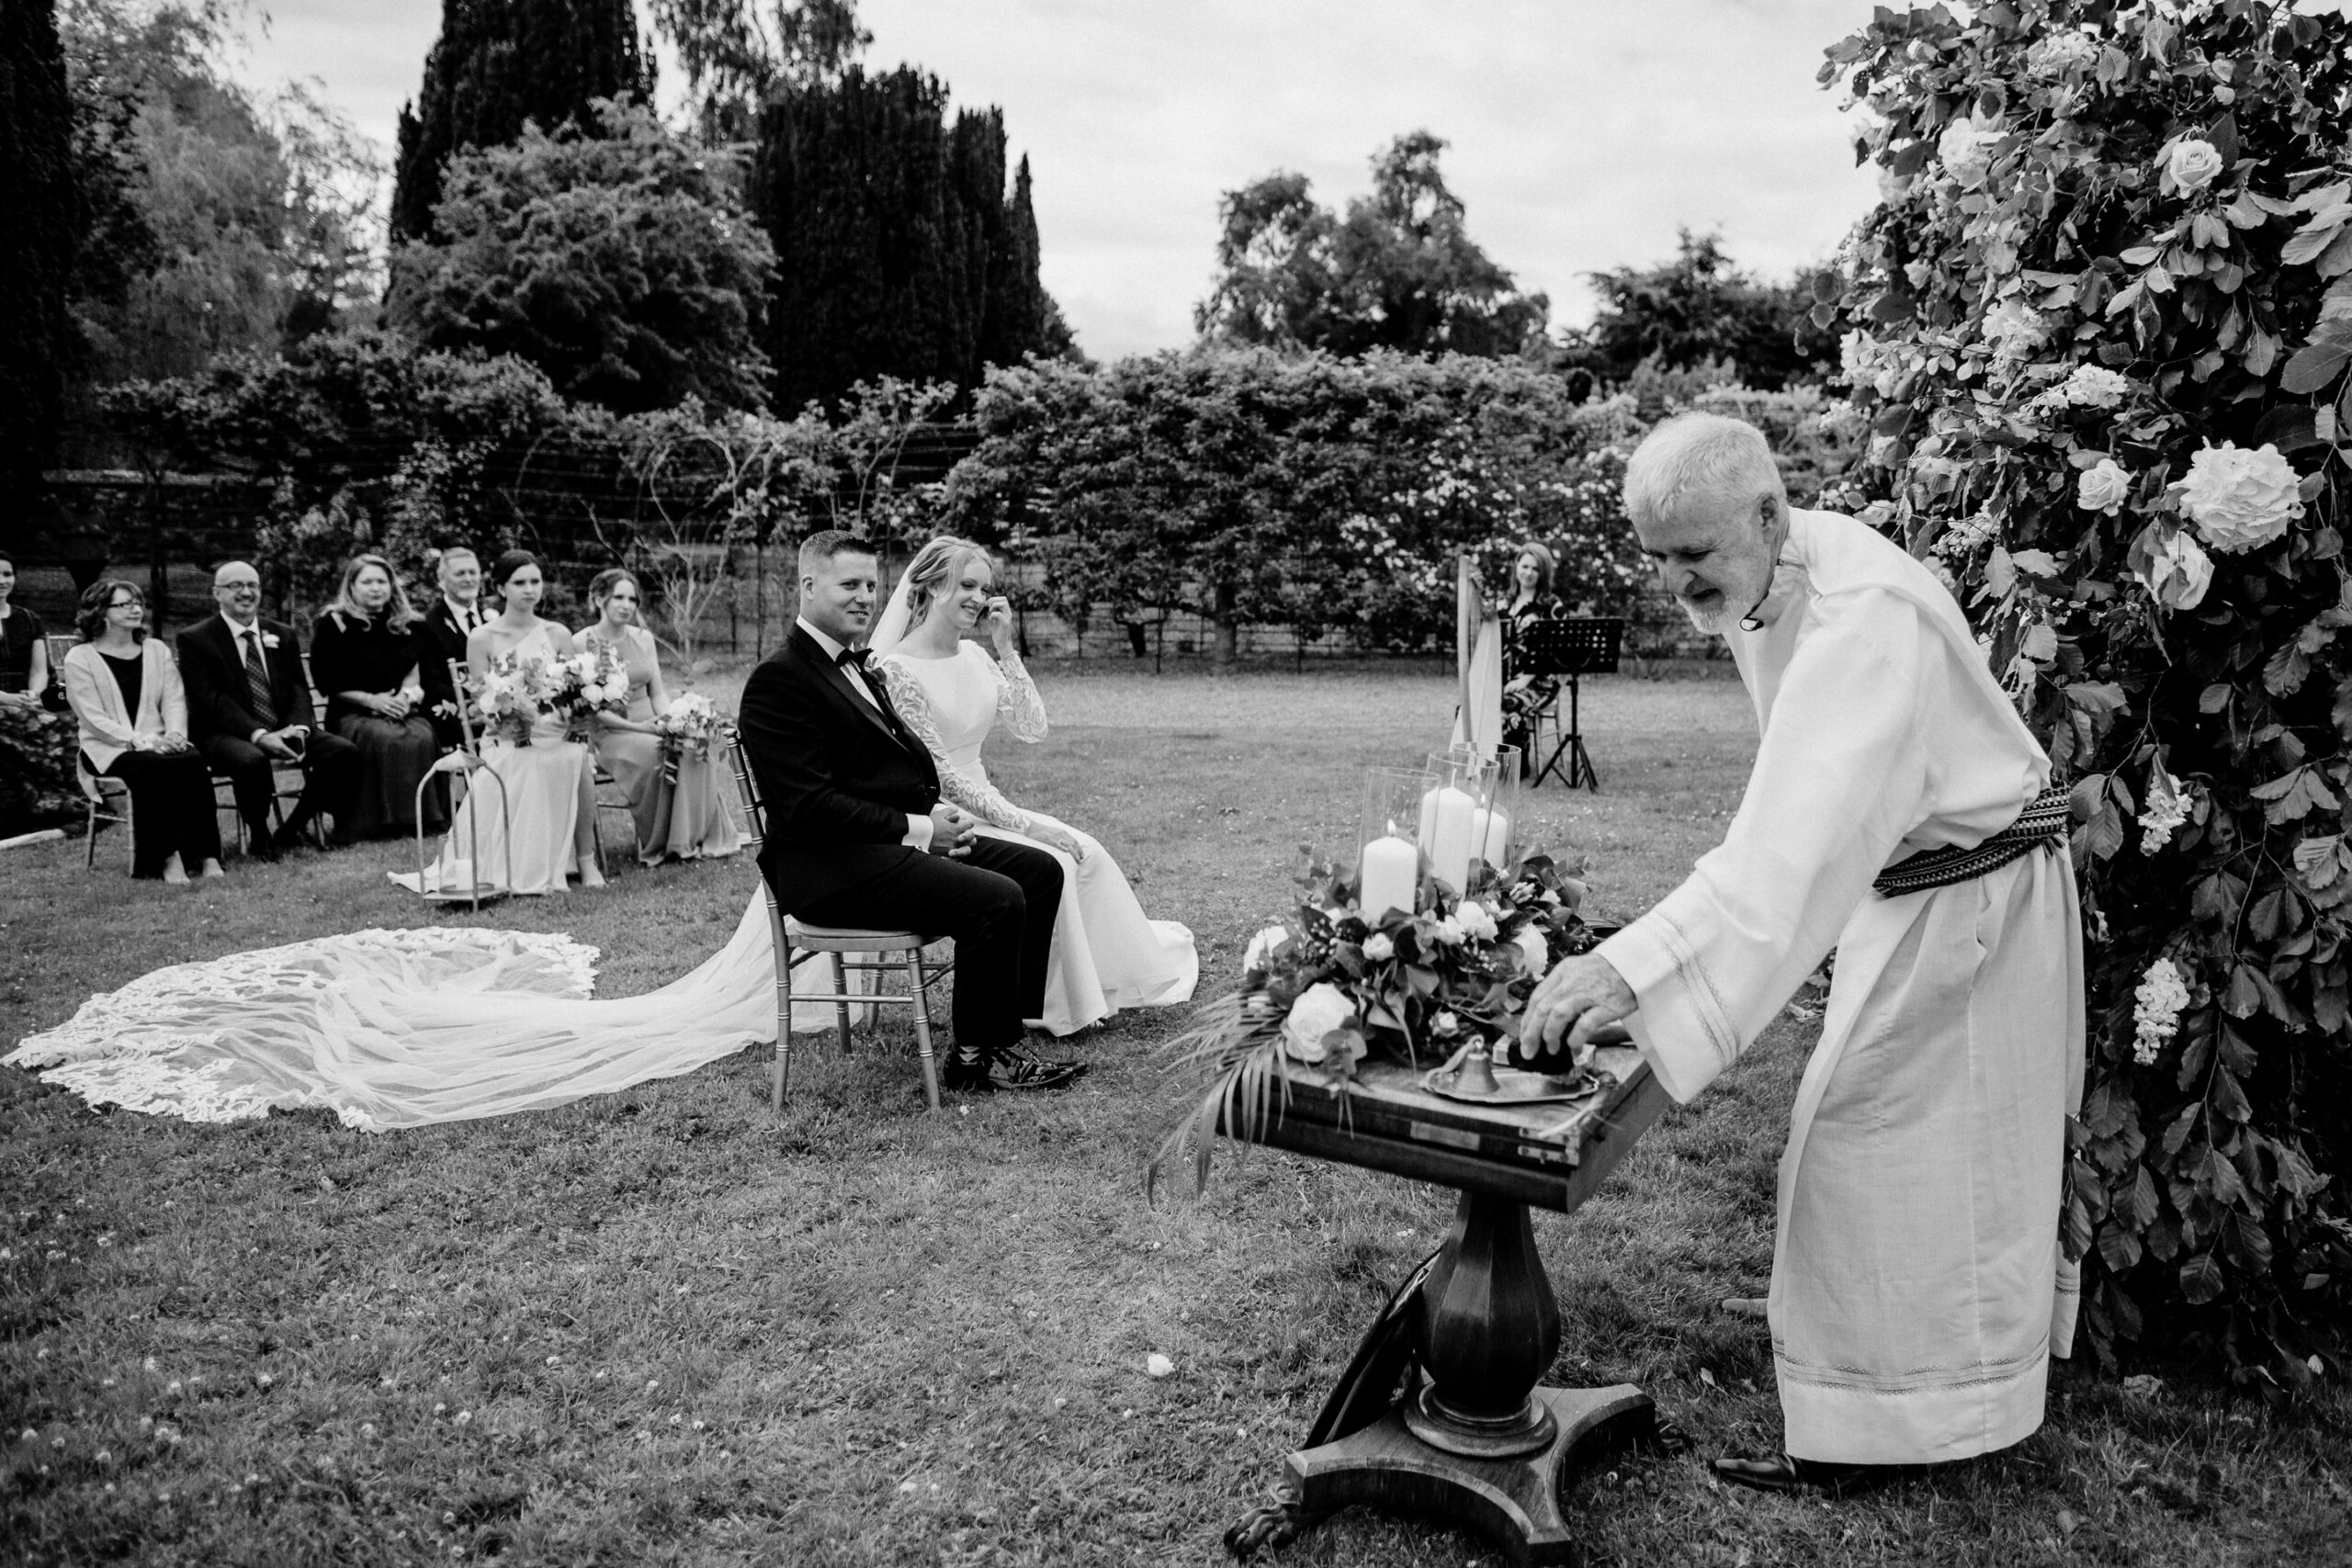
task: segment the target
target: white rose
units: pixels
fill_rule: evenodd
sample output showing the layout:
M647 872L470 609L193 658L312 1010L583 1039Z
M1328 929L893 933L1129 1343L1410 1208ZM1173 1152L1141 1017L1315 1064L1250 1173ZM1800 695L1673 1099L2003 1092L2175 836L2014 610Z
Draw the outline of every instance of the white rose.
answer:
M1454 918L1464 936L1472 940L1488 941L1498 934L1498 927L1489 910L1480 901L1465 900L1459 906Z
M1459 1021L1455 1013L1450 1010L1442 1010L1435 1015L1431 1024L1432 1032L1439 1037L1450 1037L1459 1031Z
M2209 590L2212 574L2211 559L2190 534L2177 530L2153 546L2148 568L2142 574L2142 580L2157 602L2173 610L2195 609Z
M2129 473L2109 457L2101 457L2097 465L2079 475L2077 484L2077 504L2083 510L2116 515L2128 498L2132 488L2132 479Z
M1385 933L1374 932L1366 939L1363 945L1363 951L1367 960L1374 962L1384 962L1393 957L1395 949L1393 941Z
M1992 147L2000 138L1999 131L1962 118L1949 125L1938 141L1938 155L1946 168L1963 188L1973 188L1984 181L1990 170Z
M1464 931L1458 919L1453 916L1447 916L1434 923L1431 933L1435 940L1447 944L1459 944L1464 939Z
M2098 365L2081 365L2075 369L2059 390L2064 400L2077 406L2104 409L2117 407L2131 389L2131 380L2120 373Z
M2174 185L2186 193L2205 189L2222 170L2223 162L2216 148L2210 142L2197 139L2185 139L2173 144L2165 154L2165 171Z
M1287 929L1278 924L1261 929L1251 939L1245 952L1242 966L1245 971L1264 968L1270 965L1275 950L1288 936Z
M1891 167L1881 166L1878 175L1878 189L1881 201L1886 205L1894 205L1905 199L1912 190L1915 182L1911 176L1897 176Z
M2047 79L2062 76L2074 66L2086 63L2097 58L2099 47L2093 39L2079 31L2061 30L2051 34L2029 48L2026 61L2028 71L2037 77Z
M1539 979L1547 972L1549 965L1548 947L1540 927L1532 923L1522 929L1514 940L1514 944L1521 955L1527 974Z
M2048 336L2045 320L2017 296L2009 296L1985 315L1982 333L2002 358L2023 359Z
M1352 1000L1334 985L1324 981L1310 987L1295 1001L1283 1026L1285 1051L1295 1058L1308 1063L1318 1063L1325 1059L1324 1037L1332 1031L1349 1026L1357 1017Z
M2279 537L2304 512L2295 470L2271 444L2252 451L2226 444L2199 451L2178 488L2183 508L2210 547L2229 554L2258 547Z

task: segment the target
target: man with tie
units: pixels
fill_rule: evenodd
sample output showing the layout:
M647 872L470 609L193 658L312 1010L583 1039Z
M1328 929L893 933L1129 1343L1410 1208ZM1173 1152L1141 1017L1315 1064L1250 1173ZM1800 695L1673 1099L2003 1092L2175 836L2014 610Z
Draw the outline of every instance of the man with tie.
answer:
M174 644L189 706L191 736L215 772L230 777L254 855L267 859L298 843L302 829L322 810L332 819L331 842L349 844L344 826L359 783L358 748L318 726L295 635L288 626L259 617L260 581L254 566L232 560L216 570L213 592L220 613L179 633ZM273 837L269 819L276 795L275 770L285 765L302 769L306 784L294 811Z
M1052 856L1037 849L975 834L972 819L942 799L932 755L892 710L882 682L867 673L863 647L878 593L878 558L869 541L829 529L808 538L799 551L800 615L780 649L752 671L741 701L739 731L767 813L761 864L783 913L815 924L915 931L955 940L954 1046L943 1078L946 1088L966 1092L1058 1088L1076 1078L1080 1066L1036 1058L1023 1048L1023 1020L1040 1016L1063 872Z
M457 695L447 670L449 660L464 661L469 634L492 617L479 602L482 573L477 556L470 548L458 545L442 552L436 568L440 596L426 612L422 624L424 656L420 659L419 680L437 739L445 748L455 749L462 744L463 736L458 715Z

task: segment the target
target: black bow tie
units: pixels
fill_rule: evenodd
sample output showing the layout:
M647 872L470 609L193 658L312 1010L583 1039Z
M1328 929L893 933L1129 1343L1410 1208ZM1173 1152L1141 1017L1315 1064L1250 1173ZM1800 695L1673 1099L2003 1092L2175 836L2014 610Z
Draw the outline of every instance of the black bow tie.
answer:
M869 648L844 648L836 657L836 664L842 668L855 670L862 673L869 672L873 655Z

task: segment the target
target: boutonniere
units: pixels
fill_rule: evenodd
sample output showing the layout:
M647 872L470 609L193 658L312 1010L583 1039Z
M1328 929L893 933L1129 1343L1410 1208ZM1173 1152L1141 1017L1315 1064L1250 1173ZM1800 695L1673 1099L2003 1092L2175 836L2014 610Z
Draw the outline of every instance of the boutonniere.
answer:
M280 637L276 634L269 633L265 631L261 637L261 642L264 649L277 649L280 645Z

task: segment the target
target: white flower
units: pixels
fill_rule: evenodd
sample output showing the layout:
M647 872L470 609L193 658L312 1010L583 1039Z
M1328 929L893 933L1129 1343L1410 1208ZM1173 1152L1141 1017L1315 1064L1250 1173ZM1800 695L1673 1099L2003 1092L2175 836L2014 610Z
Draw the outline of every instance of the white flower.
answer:
M2168 843L2175 831L2188 819L2190 798L2177 780L2170 776L2160 760L2152 765L2146 798L2138 820L2144 830L2141 845L2143 854L2153 855Z
M1261 929L1250 939L1242 962L1244 971L1270 967L1274 951L1290 935L1284 926L1272 925Z
M1432 937L1438 942L1451 945L1460 943L1464 939L1464 931L1456 917L1449 915L1434 922L1431 931Z
M2185 193L2205 189L2223 169L2223 162L2217 149L2206 141L2190 138L2174 142L2163 155L2165 159L2164 172L2172 183Z
M1286 1052L1297 1060L1312 1064L1323 1061L1327 1054L1323 1042L1326 1034L1352 1023L1356 1015L1355 1004L1343 991L1330 982L1319 982L1306 990L1294 1003L1284 1021L1283 1032Z
M2179 1015L2191 999L2184 979L2169 957L2154 960L2135 992L2135 1062L2143 1066L2153 1064L2163 1047L2177 1032Z
M2047 337L2048 330L2044 318L2026 304L2021 297L2012 295L2005 299L1985 315L1982 329L1984 339L1993 344L2001 358L2015 360L2024 359Z
M2152 547L2148 567L2140 574L2143 581L2158 602L2168 609L2189 610L2200 604L2210 587L2213 570L2210 557L2188 532L2175 530L2160 539Z
M2052 79L2064 75L2072 69L2096 60L2099 51L2097 42L2082 32L2069 29L2052 32L2031 46L2027 52L2026 62L2028 71L2037 78Z
M1464 900L1453 916L1466 938L1481 941L1490 940L1498 934L1498 927L1491 913L1483 903L1476 900Z
M2281 536L2304 512L2295 470L2272 444L2252 451L2228 444L2203 448L2191 460L2188 472L2177 485L2183 507L2209 546L2228 554L2263 546Z
M1539 979L1548 971L1549 964L1548 945L1538 924L1532 922L1521 930L1514 941L1526 972L1530 976Z
M1375 932L1367 937L1363 945L1363 953L1367 960L1374 962L1386 961L1394 956L1395 947L1392 939L1384 933Z
M1880 198L1883 204L1891 206L1902 202L1910 193L1916 182L1911 176L1897 176L1891 167L1882 166L1878 175L1878 186Z
M1173 1374L1176 1369L1172 1360L1164 1354L1155 1352L1147 1357L1146 1369L1148 1376L1154 1379L1163 1379Z
M1432 1033L1440 1037L1450 1037L1459 1032L1460 1022L1456 1014L1450 1010L1440 1010L1431 1021Z
M2115 516L2129 497L2132 487L2132 475L2110 458L2102 457L2097 464L2080 474L2077 482L2077 505L2084 510Z
M1981 125L1973 120L1959 119L1948 126L1938 141L1938 155L1946 168L1963 188L1973 188L1983 182L1991 168L1991 148L2001 139L2001 132L1995 127Z
M2064 400L2075 406L2104 409L2117 407L2131 389L2130 378L2118 372L2095 364L2078 365L2056 391Z
M1954 522L1937 540L1933 547L1937 554L1955 558L1963 558L1998 536L1999 522L1988 513L1981 512Z

